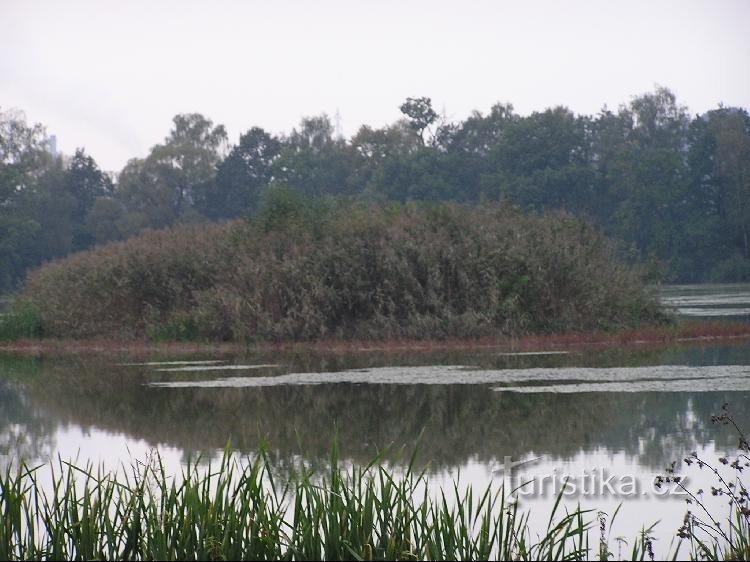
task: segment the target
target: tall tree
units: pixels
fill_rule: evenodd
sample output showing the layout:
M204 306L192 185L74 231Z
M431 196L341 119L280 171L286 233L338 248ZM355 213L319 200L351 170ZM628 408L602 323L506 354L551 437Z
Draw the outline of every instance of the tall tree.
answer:
M750 231L750 116L745 109L721 107L696 118L691 124L691 140L689 158L693 194L707 214L714 219L716 224L711 232L718 236L715 246L726 248L724 252L719 252L714 255L723 255L727 262L727 267L750 269L748 259ZM744 261L744 266L738 258Z
M416 133L421 145L426 145L425 133L428 132L430 127L437 122L439 116L436 111L432 108L431 98L427 97L422 97L418 98L409 98L401 105L399 109L407 118L410 126Z
M221 125L214 127L212 121L197 113L176 115L173 120L174 125L164 143L153 148L148 158L148 163L173 193L172 205L175 217L181 216L197 197L201 196L200 192L206 190L216 174L216 167L222 159L223 151L227 138L225 128Z
M406 198L408 189L400 179L402 175L399 171L419 147L418 141L406 121L402 120L390 126L378 129L363 125L350 141L351 163L349 181L354 187L354 191L372 199L381 199L385 198L402 200Z
M45 149L46 141L43 126L28 124L22 112L8 110L4 111L0 109L0 292L11 290L19 284L27 269L37 263L35 248L36 240L41 228L34 211L37 183L43 171L52 159Z
M206 198L202 205L203 212L209 217L218 218L233 217L252 212L257 208L259 193L273 178L273 164L281 152L281 141L259 127L253 127L240 137L239 144L233 147L226 158L219 164L215 180L206 193Z
M129 230L147 227L161 227L170 225L184 216L197 213L194 208L195 201L204 201L216 174L216 169L222 158L227 137L223 125L214 127L212 121L199 114L179 114L173 118L173 127L163 144L154 146L147 158L130 160L121 173L118 188L131 214Z
M63 190L72 196L75 202L72 219L73 223L73 239L72 244L74 251L86 248L93 244L95 239L88 229L86 223L87 216L93 207L96 200L101 197L111 195L113 191L113 184L111 178L100 169L93 158L85 153L84 149L78 148L66 168L62 178Z
M719 179L725 187L731 211L729 215L731 223L741 239L742 256L746 259L750 258L750 121L747 112L737 111L729 111L722 121L723 126L716 131L717 148L716 153L716 163Z
M575 212L587 211L590 206L593 180L588 163L589 152L588 119L574 114L563 106L541 112L536 112L527 117L514 119L506 123L503 132L488 152L488 169L481 180L484 190L495 189L497 195L507 197L519 204L536 208L565 208Z
M344 141L333 137L333 126L326 114L318 116L303 118L298 128L294 129L290 135L282 141L282 149L278 158L274 162L272 172L274 180L306 195L347 194L351 192L348 180L350 169L350 154Z

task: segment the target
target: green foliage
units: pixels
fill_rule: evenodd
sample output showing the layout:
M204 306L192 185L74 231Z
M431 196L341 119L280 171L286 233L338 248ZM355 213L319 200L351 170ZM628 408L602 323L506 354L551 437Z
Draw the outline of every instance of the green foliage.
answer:
M167 319L161 324L151 324L146 327L146 335L150 340L157 341L193 341L201 339L201 335L206 332L200 328L194 318L188 315L181 315L181 316Z
M234 217L255 211L259 203L259 194L270 182L273 176L273 164L281 149L281 142L259 127L253 127L240 137L239 144L235 146L217 168L216 181L209 184L204 199L199 202L205 215L213 218Z
M128 242L116 243L45 266L30 276L24 296L39 307L49 335L83 336L104 335L245 340L311 340L324 337L349 338L435 338L619 328L664 320L657 302L645 292L636 273L617 261L614 247L593 229L566 214L524 215L507 206L466 207L446 204L377 206L305 198L287 188L275 187L266 192L264 208L257 219L201 227L191 226L147 233Z
M305 195L286 186L275 184L265 189L261 198L261 208L258 214L257 222L261 224L265 232L275 231L284 231L291 233L298 231L320 232L323 224L330 219L329 214L331 207L336 204L331 200Z
M740 255L738 255L727 259L718 264L712 273L711 280L717 282L746 282L750 281L750 260Z
M182 221L189 222L190 217L200 213L196 207L210 197L211 187L216 175L216 168L222 159L227 136L223 125L214 126L212 121L197 113L176 115L173 120L173 128L162 144L154 146L146 158L130 160L120 174L117 193L128 211L121 226L123 236L131 235L145 228L161 228Z
M425 145L424 133L431 125L437 121L438 115L432 107L430 98L425 97L419 98L408 98L399 108L402 113L409 119L409 125L417 134L421 144Z
M16 304L7 311L0 313L0 341L7 341L25 338L37 338L43 336L42 321L39 310L35 306L26 304Z
M404 475L398 477L382 466L380 455L367 464L342 471L334 445L328 475L302 467L297 474L281 480L264 449L242 464L226 451L217 466L189 460L180 476L167 475L159 454L136 464L132 472L112 472L62 461L51 467L51 488L43 487L40 467L8 466L0 476L0 557L4 560L247 560L608 560L612 558L611 532L617 510L610 519L601 511L594 526L593 511L576 508L563 514L562 491L556 498L543 533L531 534L529 513L520 512L518 503L507 500L504 489L491 486L477 492L454 481L453 486L431 495L426 472L416 472L414 455ZM737 491L719 482L719 491L732 497L733 513L721 523L707 510L708 524L689 512L678 532L680 539L672 554L676 560L685 541L690 560L744 560L750 550L747 515ZM629 560L653 559L654 524L632 541ZM702 508L701 499L682 486ZM599 532L598 542L590 534L595 527ZM713 467L694 457L691 462Z
M505 199L527 210L563 210L576 214L633 250L636 261L658 261L667 281L698 282L718 278L736 281L744 279L744 266L726 266L737 255L750 262L750 115L745 108L722 106L693 118L669 89L658 87L613 110L605 109L594 115L578 115L563 106L520 116L510 104L495 104L488 113L473 112L465 121L451 124L437 114L428 97L409 98L399 107L405 118L380 129L362 126L351 139L342 138L326 114L305 118L288 134L277 137L253 126L229 148L225 129L200 114L176 114L170 134L143 158L132 158L118 174L116 184L80 149L71 159L53 157L46 151L44 129L39 125L29 125L19 112L0 112L0 291L10 292L21 286L26 272L42 263L94 245L135 236L145 229L258 214L268 187L282 185L303 196L352 198L362 201L450 201L474 204Z
M364 467L341 471L334 446L329 475L316 474L303 468L297 477L284 481L277 478L264 450L243 466L226 453L217 467L209 465L206 471L190 461L180 478L167 475L159 457L139 463L135 474L106 472L63 462L53 472L51 494L41 488L39 469L23 465L0 474L0 558L7 560L37 559L206 560L390 560L585 559L588 555L589 512L578 509L563 514L556 503L543 536L531 536L528 514L519 513L518 504L507 502L502 490L487 489L475 495L473 488L442 490L438 498L427 495L428 478L410 465L404 477L397 477L379 465L379 457Z
M30 125L26 123L25 116L19 112L0 110L0 292L11 291L17 287L25 270L40 262L35 255L37 250L36 238L42 230L35 203L38 198L35 189L38 178L50 164L49 159L44 149L44 129L39 125Z

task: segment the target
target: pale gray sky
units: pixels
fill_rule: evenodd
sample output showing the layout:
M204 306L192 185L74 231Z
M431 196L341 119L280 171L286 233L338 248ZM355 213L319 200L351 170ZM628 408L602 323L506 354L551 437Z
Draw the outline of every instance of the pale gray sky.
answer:
M578 113L594 113L607 103L611 108L659 85L670 87L693 113L705 111L720 103L750 107L750 0L604 1L359 1L355 0L191 1L66 1L0 0L0 107L24 109L29 121L43 123L58 139L58 148L69 154L82 145L107 170L119 170L129 157L142 156L168 133L173 114L198 111L228 128L231 142L254 124L276 133L289 132L302 116L339 111L347 137L364 123L379 127L399 118L398 106L408 96L430 96L435 107L454 119L464 119L472 109L487 111L494 102L511 102L522 115L554 105L566 105Z

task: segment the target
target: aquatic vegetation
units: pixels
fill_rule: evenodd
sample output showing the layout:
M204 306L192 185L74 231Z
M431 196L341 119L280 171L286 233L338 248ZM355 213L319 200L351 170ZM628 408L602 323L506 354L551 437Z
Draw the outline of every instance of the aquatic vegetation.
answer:
M471 489L443 491L439 497L429 497L424 474L409 469L403 477L396 477L374 462L345 472L339 469L334 448L330 474L321 477L305 470L289 481L279 481L263 452L242 467L226 453L218 467L200 468L190 463L180 479L167 476L158 456L132 470L115 474L59 461L50 493L46 493L39 481L38 469L22 465L0 476L0 558L7 560L36 559L109 559L214 560L237 559L280 560L379 560L584 559L589 555L587 511L563 512L559 497L550 515L546 535L533 539L528 528L528 515L520 514L517 504L507 503L501 491L488 488L476 496Z
M35 306L27 304L13 306L6 312L0 312L0 341L14 340L24 338L35 338L43 335L42 322L41 316L39 311Z
M391 204L382 206L339 202L315 206L313 214L304 202L280 206L270 201L264 213L252 220L151 231L129 241L111 244L47 265L30 276L22 300L39 308L46 334L56 337L145 337L164 340L303 341L326 339L439 339L551 333L573 330L613 330L662 323L667 319L654 296L645 289L640 274L619 260L614 246L597 231L567 214L525 215L507 205L488 205L477 209L456 205Z
M334 445L326 472L298 465L283 479L263 447L251 458L241 459L226 450L219 462L189 461L180 476L168 475L158 454L115 472L58 460L46 475L44 467L8 466L0 476L0 559L115 559L214 560L237 559L284 560L475 560L504 559L525 560L654 559L655 525L645 529L629 541L611 537L618 511L611 515L578 508L566 510L560 492L546 517L542 532L532 532L530 514L508 499L502 487L491 484L480 491L454 483L434 492L425 472L416 470L416 449L403 473L384 467L382 453L365 465L342 466ZM728 522L709 512L695 492L688 496L697 506L678 529L679 542L673 546L670 557L687 556L693 559L748 559L747 488L740 483L737 488L725 481L711 492L729 497L736 509ZM738 459L719 459L741 473L747 461L747 442L741 433ZM734 423L726 413L715 418L716 423ZM684 482L672 472L661 482ZM711 466L692 455L687 461Z

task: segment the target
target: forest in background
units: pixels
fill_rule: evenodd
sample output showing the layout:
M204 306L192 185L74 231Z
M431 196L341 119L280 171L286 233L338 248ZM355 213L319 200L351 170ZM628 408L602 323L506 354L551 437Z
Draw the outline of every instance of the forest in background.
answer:
M578 115L563 106L521 117L510 104L496 104L486 115L476 111L464 121L452 122L437 113L429 98L408 98L400 108L404 118L382 129L363 126L350 139L342 138L327 115L305 118L288 134L277 136L256 126L249 129L231 146L224 127L197 113L176 115L169 135L143 158L133 158L116 174L104 172L83 148L71 156L51 155L44 126L28 123L22 112L0 108L0 295L21 288L27 272L43 263L102 243L127 239L147 229L158 229L182 223L201 223L258 214L269 188L282 187L306 197L374 202L449 201L474 205L491 201L507 201L527 211L563 210L582 218L620 242L626 259L647 264L656 280L685 282L750 280L750 116L745 108L721 106L693 117L667 88L658 88L612 110L605 108L595 115Z

